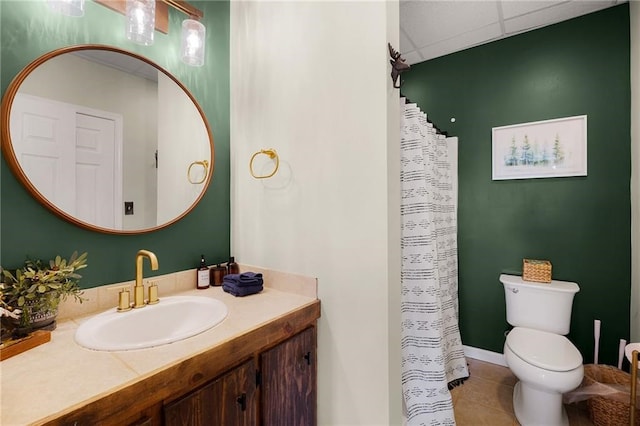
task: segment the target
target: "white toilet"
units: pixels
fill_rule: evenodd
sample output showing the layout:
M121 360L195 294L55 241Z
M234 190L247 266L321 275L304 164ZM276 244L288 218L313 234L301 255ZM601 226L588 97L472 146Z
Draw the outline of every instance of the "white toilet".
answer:
M503 284L505 293L507 322L514 327L507 335L504 347L504 354L507 365L519 380L514 388L513 401L515 415L522 426L553 426L568 425L568 419L562 403L562 395L578 387L583 379L583 359L579 351L565 336L569 332L573 297L579 290L577 283L554 280L550 283L525 282L520 276L500 274L500 280Z

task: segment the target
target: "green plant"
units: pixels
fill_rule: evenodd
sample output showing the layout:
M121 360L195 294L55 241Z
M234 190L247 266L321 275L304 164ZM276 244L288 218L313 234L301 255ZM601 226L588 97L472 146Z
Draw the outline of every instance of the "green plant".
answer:
M21 310L20 317L20 322L23 327L29 325L32 312L56 311L60 301L72 295L80 304L85 299L81 298L83 293L79 285L80 276L77 271L86 267L87 252L79 256L75 251L68 260L57 256L46 264L39 260L32 260L27 258L23 267L15 271L15 275L6 269L2 270L4 281L1 289L2 301L4 305L9 307L9 311Z

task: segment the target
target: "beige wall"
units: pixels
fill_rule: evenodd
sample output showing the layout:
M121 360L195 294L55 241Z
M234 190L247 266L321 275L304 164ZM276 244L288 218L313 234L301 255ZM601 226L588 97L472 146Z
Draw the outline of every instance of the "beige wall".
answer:
M631 33L631 140L632 169L631 186L632 220L631 240L632 246L632 280L631 303L631 342L640 342L640 2L631 0L630 5Z
M392 87L390 76L387 81L387 162L388 172L387 176L388 194L387 206L388 210L388 282L389 364L388 368L390 392L389 421L390 425L400 424L403 417L402 408L401 365L401 343L400 312L401 300L400 285L401 263L400 243L401 227L400 205L401 201L400 160L400 113L399 90ZM400 47L399 34L399 1L386 1L387 7L387 40L397 51ZM387 76L391 69L389 64Z
M264 2L231 1L231 158L232 252L241 262L318 277L322 311L319 326L318 372L318 420L321 425L384 425L400 423L399 332L399 258L397 141L399 136L397 91L390 90L388 41L397 42L398 28L397 2ZM263 148L275 148L280 156L280 170L272 179L258 180L251 178L248 165L251 154ZM256 170L266 170L263 156L256 161Z
M151 223L163 224L179 216L185 211L185 207L193 205L203 191L204 183L192 183L205 181L210 170L198 165L190 166L195 162L211 159L211 148L207 131L199 112L189 97L185 96L183 90L164 74L158 72L158 134L157 138L158 158L158 169L150 168L153 172L152 179L148 184L157 190L157 206L149 204L157 215ZM186 123L181 127L175 123ZM154 164L148 161L143 164Z

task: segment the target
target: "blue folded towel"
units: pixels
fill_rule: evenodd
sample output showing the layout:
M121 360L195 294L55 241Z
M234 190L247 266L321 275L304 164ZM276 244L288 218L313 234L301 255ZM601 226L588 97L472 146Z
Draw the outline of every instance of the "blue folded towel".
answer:
M224 291L233 295L237 297L241 297L261 292L263 289L263 285L261 284L245 286L246 285L240 286L230 282L223 282L222 287Z
M223 283L230 283L236 285L237 287L252 286L259 285L263 285L263 279L261 273L246 272L241 274L229 274L225 275L223 279Z
M261 282L263 281L262 274L260 273L249 272L246 272L239 274L239 278L238 278L241 283L250 282L260 281Z

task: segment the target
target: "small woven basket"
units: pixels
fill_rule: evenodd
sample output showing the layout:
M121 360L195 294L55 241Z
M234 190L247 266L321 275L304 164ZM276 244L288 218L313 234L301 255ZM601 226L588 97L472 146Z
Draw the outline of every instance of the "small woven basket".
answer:
M522 278L524 281L528 281L546 283L551 283L551 276L552 266L550 261L546 260L523 259L523 273Z
M601 396L594 396L587 401L587 405L591 421L597 426L625 426L630 424L630 405L629 394L622 394L621 399L627 398L625 402ZM596 382L607 384L621 385L630 389L631 383L631 375L613 366L597 364L584 365L584 376L583 383L586 387ZM640 426L640 407L636 408L635 422L635 426Z

